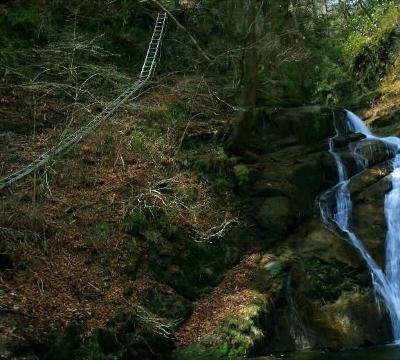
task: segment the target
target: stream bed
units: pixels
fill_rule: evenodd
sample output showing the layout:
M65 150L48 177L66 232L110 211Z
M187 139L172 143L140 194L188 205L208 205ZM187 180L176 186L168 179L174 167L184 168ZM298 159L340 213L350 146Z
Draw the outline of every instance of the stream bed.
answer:
M348 351L340 352L329 352L309 351L305 351L288 354L277 356L275 355L277 359L290 360L400 360L400 346L396 346L387 346L368 348L357 350Z

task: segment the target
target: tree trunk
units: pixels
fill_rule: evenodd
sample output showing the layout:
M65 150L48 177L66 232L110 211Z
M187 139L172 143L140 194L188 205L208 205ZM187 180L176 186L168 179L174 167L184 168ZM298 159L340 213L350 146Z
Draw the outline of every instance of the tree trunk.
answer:
M256 40L257 41L256 17L257 13L256 0L250 0L249 8L247 16L247 24L246 29L248 33L246 44L246 50L244 63L243 99L242 106L244 109L234 126L233 132L228 149L232 152L238 154L244 151L250 138L251 132L251 127L254 117L257 99L258 56Z

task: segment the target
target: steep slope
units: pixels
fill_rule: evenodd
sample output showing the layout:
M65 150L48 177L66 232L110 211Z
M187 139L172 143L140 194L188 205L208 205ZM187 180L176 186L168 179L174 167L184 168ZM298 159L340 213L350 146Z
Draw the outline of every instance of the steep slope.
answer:
M202 102L187 105L191 97L191 86L197 79L169 82L168 89L154 90L143 98L135 109L124 108L113 122L104 126L86 142L39 174L33 187L31 178L2 193L2 266L3 278L1 304L3 323L3 339L9 348L21 349L25 344L42 343L57 329L77 327L82 336L87 337L106 326L119 334L121 325L114 326L109 322L125 313L132 314L136 325L128 331L136 335L136 340L117 351L142 351L137 339L145 334L148 342L152 336L161 338L172 331L191 312L191 303L205 288L218 282L225 268L232 266L247 245L238 243L240 232L231 232L238 222L230 184L218 182L222 174L229 174L232 165L218 147L219 137L226 128L227 115L215 115L216 107L204 97ZM150 344L151 351L164 353L168 347L157 351L159 345L171 343L166 337L165 342ZM37 352L47 357L55 349L39 346ZM204 120L191 121L191 106ZM78 345L71 346L74 353Z

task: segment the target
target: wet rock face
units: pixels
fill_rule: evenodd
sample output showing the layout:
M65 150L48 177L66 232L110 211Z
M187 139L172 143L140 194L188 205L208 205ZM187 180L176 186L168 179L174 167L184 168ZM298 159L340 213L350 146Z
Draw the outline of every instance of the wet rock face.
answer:
M364 139L354 144L354 152L367 160L369 167L387 160L393 158L397 152L396 146L380 140L376 139Z
M348 134L342 135L336 137L333 139L333 143L335 148L342 148L348 145L353 142L359 141L365 139L365 135L364 135L360 133L352 133Z
M212 319L209 331L178 352L182 359L194 358L194 354L204 354L205 358L215 358L217 353L227 356L261 356L274 351L290 351L308 348L338 350L370 345L384 344L391 341L390 323L384 309L376 305L369 273L362 259L343 234L333 227L329 230L322 225L317 199L320 194L338 183L337 163L329 150L330 140L335 134L334 124L340 128L332 145L337 149L349 175L353 176L348 185L353 203L351 227L378 263L383 262L386 226L383 212L384 196L390 189L392 165L391 160L395 154L394 148L378 139L366 138L361 134L348 132L343 111L313 107L283 111L278 114L270 114L262 119L264 128L260 127L256 144L251 150L255 154L249 168L253 169L247 203L249 213L267 251L250 259L250 263L242 262L237 271L229 275L206 297L198 302L184 334L201 334L193 326L193 319L205 309L212 309L206 320L202 318L201 327ZM334 210L335 196L325 199ZM234 303L231 309L226 304ZM216 304L218 297L223 299Z
M260 134L260 138L271 142L267 145L257 147L263 154L260 158L261 163L252 188L251 201L254 207L254 218L265 238L267 248L285 246L295 253L297 259L286 276L283 294L274 311L269 314L263 329L266 341L258 345L262 355L266 349L284 351L306 348L343 349L375 344L383 344L391 341L391 332L387 314L376 305L370 277L363 261L351 244L346 241L346 236L333 227L330 232L321 225L319 210L315 205L318 195L338 182L337 163L329 151L328 139L336 135L331 127L326 125L328 111L320 107L320 132L313 132L308 138L299 129L302 123L308 129L318 116L316 108L312 108L313 116L304 116L311 108L305 108L300 111L293 109L278 116ZM348 185L353 204L351 228L359 237L378 264L383 264L386 227L384 212L385 195L391 188L392 161L397 149L386 142L349 131L341 111L330 110L330 121L339 128L338 135L332 142L346 168L347 175L352 177ZM285 141L278 139L278 132L286 133ZM293 115L296 111L299 115L297 121Z
M387 162L371 168L361 174L354 177L350 182L350 190L352 193L353 204L352 229L361 240L370 254L379 265L383 267L385 252L385 241L387 229L386 220L384 212L384 208L385 194L391 190L391 178L390 173L392 169L391 162Z
M269 342L265 344L266 348L282 351L300 350L307 348L327 348L337 350L375 344L381 344L390 341L391 337L390 327L386 314L377 307L371 288L371 280L362 260L349 244L326 229L316 219L289 237L287 244L297 255L297 261L292 267L286 279L285 291L270 320L269 337Z
M364 135L356 133L351 133L349 134L340 136L337 138L333 139L334 147L345 167L347 175L350 177L357 174L365 169L394 158L396 151L396 146L378 139L366 139ZM332 161L332 155L328 154L328 158L325 162L325 171L331 174L337 173L337 166L335 161ZM337 183L337 175L335 178Z
M309 107L286 109L272 114L262 115L260 119L255 148L261 155L258 160L257 173L252 177L255 179L251 187L250 202L254 209L252 213L257 224L265 234L266 244L270 245L282 240L295 227L312 217L315 213L315 199L322 192L337 183L338 179L337 168L335 160L329 152L328 139L333 137L336 133L335 126L339 129L335 145L343 149L341 156L350 174L356 174L366 162L374 163L392 156L391 149L384 146L378 141L366 139L364 135L356 133L348 133L345 114L343 110L315 107ZM363 141L366 143L358 148L357 159L353 158L355 151L351 152L349 148ZM369 151L372 147L375 151Z
M272 152L288 146L288 144L309 145L317 142L322 141L335 135L335 131L334 120L337 124L345 126L345 112L340 109L335 109L318 106L305 106L301 107L273 110L272 112L268 110L262 111L261 109L256 128L258 145L260 149L265 152Z

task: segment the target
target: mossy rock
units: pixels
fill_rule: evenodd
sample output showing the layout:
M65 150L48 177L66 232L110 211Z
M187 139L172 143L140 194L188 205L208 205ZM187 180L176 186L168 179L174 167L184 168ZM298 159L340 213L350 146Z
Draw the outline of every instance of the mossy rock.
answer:
M270 316L275 310L274 304L281 295L283 290L288 268L290 261L286 260L287 252L282 258L277 258L270 253L257 258L246 288L239 289L240 293L249 294L241 299L239 312L229 312L221 318L217 317L217 321L209 331L203 333L192 343L187 344L173 355L178 359L202 359L227 358L232 359L247 358L248 356L265 354L265 344L268 340L268 330L270 322ZM229 300L229 290L226 295Z
M329 108L318 106L303 106L305 107L287 108L271 111L266 108L264 112L260 112L257 129L257 139L260 143L260 148L262 148L267 152L275 151L279 149L274 146L274 140L292 136L297 144L311 144L335 136L335 121L338 122L342 121L345 115L343 110Z
M339 262L326 262L316 257L315 258L304 259L304 275L301 280L305 285L305 292L308 298L320 303L323 304L331 303L337 300L344 292L362 288L362 284L360 284L357 277L358 271Z
M257 222L265 232L268 243L272 243L283 239L288 232L296 223L296 215L293 210L290 199L283 196L278 196L274 197L270 197L265 199L258 212L255 216Z

